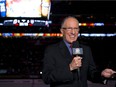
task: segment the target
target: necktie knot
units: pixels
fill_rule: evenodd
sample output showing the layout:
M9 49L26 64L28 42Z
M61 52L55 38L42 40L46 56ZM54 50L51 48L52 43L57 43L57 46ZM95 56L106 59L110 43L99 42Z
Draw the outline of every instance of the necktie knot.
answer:
M72 44L70 44L70 48L72 49Z

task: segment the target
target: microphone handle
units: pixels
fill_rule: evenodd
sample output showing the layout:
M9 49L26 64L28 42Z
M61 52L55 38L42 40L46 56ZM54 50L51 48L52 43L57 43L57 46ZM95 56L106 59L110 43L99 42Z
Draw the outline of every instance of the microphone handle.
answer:
M78 68L77 71L78 78L80 81L80 68ZM73 54L73 57L79 56L82 57L82 54Z
M80 79L80 68L77 69L78 75L79 81Z
M82 85L80 73L80 68L77 69L78 74L78 78L80 86L81 87L82 87Z

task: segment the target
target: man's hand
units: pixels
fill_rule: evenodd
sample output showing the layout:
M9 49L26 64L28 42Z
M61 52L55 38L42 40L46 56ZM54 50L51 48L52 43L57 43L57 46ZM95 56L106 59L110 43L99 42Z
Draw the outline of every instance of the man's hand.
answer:
M71 71L77 69L82 66L82 58L83 57L77 56L75 57L74 57L72 61L69 65Z
M102 71L101 76L103 76L107 78L112 78L112 77L114 73L115 75L116 71L112 70L113 69L106 68L106 69Z

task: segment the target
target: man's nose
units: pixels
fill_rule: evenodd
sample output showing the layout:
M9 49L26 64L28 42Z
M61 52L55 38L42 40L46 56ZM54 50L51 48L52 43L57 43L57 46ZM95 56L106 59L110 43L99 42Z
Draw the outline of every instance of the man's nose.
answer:
M75 29L72 28L71 31L71 33L75 34L73 33L75 33Z

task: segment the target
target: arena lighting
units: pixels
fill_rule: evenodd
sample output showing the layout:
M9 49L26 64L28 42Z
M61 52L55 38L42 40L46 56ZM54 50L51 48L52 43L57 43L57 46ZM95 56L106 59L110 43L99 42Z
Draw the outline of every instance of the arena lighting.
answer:
M13 33L13 36L20 37L22 36L22 33Z
M50 34L51 33L45 33L44 36L48 36L49 38Z
M109 37L114 36L116 36L116 32L115 34L105 34Z
M38 33L37 36L41 36L40 37L44 36L44 33Z
M89 26L94 26L94 23L90 23Z
M6 37L10 37L13 36L13 33L2 33L2 36Z
M105 37L107 35L103 33L97 34L93 33L88 36L93 37Z
M2 36L2 33L0 33L0 36Z
M24 37L22 36L31 37L60 37L64 36L60 33L0 33L0 36L5 37ZM111 37L116 36L116 33L106 33L108 34L104 33L81 33L80 32L79 37L83 36L86 37Z
M22 36L37 36L37 33L22 33Z
M81 36L84 36L89 37L90 34L84 33L82 33Z
M85 33L81 33L81 36L88 37L111 37L116 36L116 33L113 34L112 32L112 34L108 33L109 34L101 33L97 34L99 33L90 33L92 34Z
M104 26L104 23L79 23L79 26Z
M87 23L80 23L81 26L87 26Z
M42 74L42 72L39 73Z
M104 23L94 23L94 26L104 26Z

